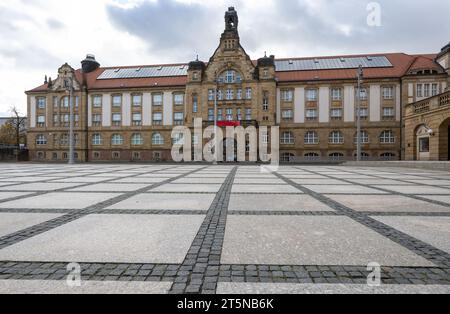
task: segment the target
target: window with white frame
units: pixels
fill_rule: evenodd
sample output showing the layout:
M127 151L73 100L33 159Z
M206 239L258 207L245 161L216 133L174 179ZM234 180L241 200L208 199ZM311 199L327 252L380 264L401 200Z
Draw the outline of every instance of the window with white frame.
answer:
M54 108L58 108L58 98L57 96L53 96L52 100L53 102L53 106Z
M424 97L430 97L430 84L424 84Z
M360 136L361 140L361 144L368 144L369 142L369 134L368 132L363 130L362 132L361 130ZM354 137L354 143L357 144L357 141L358 137L357 132Z
M287 120L288 121L293 120L293 116L294 116L293 110L283 110L282 113L282 118L283 120Z
M396 141L396 139L393 132L394 131L388 130L384 131L383 131L380 136L380 143L383 144L394 144Z
M131 138L131 144L135 146L143 145L144 144L144 140L142 134L138 133L134 134L133 134Z
M122 135L118 134L113 134L111 140L111 144L115 146L122 145L123 145L124 141L124 139Z
M132 123L134 126L138 126L142 125L142 114L140 113L133 113L132 116Z
M291 145L295 144L295 138L292 132L283 132L282 136L281 137L281 144L287 145Z
M225 72L225 83L226 83L230 84L235 82L236 72L233 70L229 70Z
M307 101L317 101L317 89L307 89L306 91L306 95Z
M242 121L242 111L239 107L237 110L237 119L238 121Z
M164 145L164 137L159 133L154 133L152 136L152 145Z
M94 95L96 96L93 96L93 107L96 108L101 108L102 106L102 96L98 95Z
M389 87L383 87L383 99L388 100L389 100L393 99L394 95L394 88L391 86L387 86Z
M223 121L223 111L222 109L218 109L217 112L217 121Z
M226 108L226 120L229 121L233 121L234 116L233 114L233 110L232 108L228 108L227 110Z
M162 106L163 102L163 95L160 93L156 93L158 94L152 94L152 102L153 106Z
M330 115L332 119L337 120L341 119L343 116L343 110L340 108L334 108L330 110Z
M360 108L359 114L362 121L363 120L367 120L369 116L369 109L367 108Z
M307 109L306 112L306 119L309 120L316 120L318 117L318 110L316 109Z
M291 90L283 90L282 93L282 100L286 102L292 102L293 100L293 91Z
M368 99L368 92L366 88L361 88L360 91L360 100L364 101Z
M55 114L53 116L53 124L54 126L58 126L59 124L59 115Z
M60 139L60 145L63 146L68 146L69 144L69 134L65 133L63 134L61 134Z
M383 118L386 119L393 119L395 116L395 112L394 108L390 107L384 107L383 110Z
M417 84L417 97L421 98L422 96L423 98L423 85L421 84Z
M334 131L330 133L329 139L329 143L332 144L344 144L344 137L342 132L340 131Z
M267 132L263 132L261 135L261 138L262 144L269 144L269 134Z
M115 126L120 126L122 121L122 114L120 113L113 113L112 116L112 124Z
M180 105L184 105L184 94L178 93L179 94L174 94L174 104L178 106Z
M247 88L246 91L246 98L247 100L251 100L252 98L252 88Z
M214 109L208 109L208 121L210 122L214 121Z
M233 100L234 98L234 91L231 89L227 89L226 94L226 100Z
M177 125L183 125L184 123L184 113L182 112L178 112L174 113L174 124Z
M102 122L102 115L98 114L93 114L92 119L92 125L95 126L101 126Z
M331 159L336 160L340 160L344 158L344 154L342 153L330 153L329 156Z
M134 107L138 107L142 106L142 95L138 94L134 95L132 95L132 104Z
M173 145L184 145L184 134L180 133L176 133L172 139Z
M122 95L113 95L112 98L112 103L113 107L120 107L122 104Z
M64 96L61 100L61 107L68 108L69 108L69 96Z
M92 145L97 146L102 145L103 142L102 135L97 133L98 134L93 134L92 139Z
M45 125L45 117L44 115L41 115L37 116L37 126L40 127L44 127Z
M194 113L198 113L198 108L199 110L198 104L199 106L198 101L198 96L199 95L195 94L192 96L193 110L192 108L193 112Z
M222 90L218 90L217 95L218 100L222 101L224 96L223 93L223 91Z
M46 98L44 97L38 97L37 100L37 105L38 109L45 109L46 105Z
M246 116L246 121L251 121L252 119L252 109L247 109L245 110Z
M36 145L47 145L47 139L45 135L41 134L40 134L36 136Z
M214 101L215 94L214 89L209 89L208 92L208 100L210 101Z
M308 131L305 135L305 144L308 145L315 145L319 143L319 137L317 133L318 132L312 131Z
M438 84L434 83L433 85L432 83L432 96L434 96L438 95L439 91L438 90Z
M163 117L162 113L154 113L153 116L153 124L156 125L162 125Z
M285 163L290 162L295 158L295 155L291 153L282 153L280 159L280 161Z
M242 89L238 89L237 92L237 97L236 95L237 100L242 100Z
M332 100L335 101L341 101L342 99L342 89L340 88L332 88L331 92L332 96Z

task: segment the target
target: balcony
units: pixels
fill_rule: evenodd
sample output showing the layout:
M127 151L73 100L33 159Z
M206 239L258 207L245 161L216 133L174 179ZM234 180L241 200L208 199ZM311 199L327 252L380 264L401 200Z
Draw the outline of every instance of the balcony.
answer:
M441 94L430 98L425 99L421 101L408 105L406 109L406 116L409 116L423 114L449 106L450 106L450 91Z

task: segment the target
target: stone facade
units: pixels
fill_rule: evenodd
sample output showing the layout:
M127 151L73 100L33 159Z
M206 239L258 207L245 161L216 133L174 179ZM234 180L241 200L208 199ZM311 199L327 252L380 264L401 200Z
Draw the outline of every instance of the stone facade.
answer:
M363 151L366 159L411 159L412 143L409 127L415 123L405 119L407 105L445 92L449 85L449 49L445 46L439 55L410 56L405 54L395 54L317 58L277 59L273 56L264 56L254 62L240 44L237 12L231 7L225 14L225 28L218 47L207 63L198 60L185 64L138 67L101 68L91 56L82 62L83 69L75 70L67 64L62 66L55 81L45 79L45 84L27 92L29 124L28 142L31 160L62 161L67 159L70 104L68 87L73 80L73 93L76 158L80 161L170 161L172 144L171 133L174 126L183 125L193 128L195 118L202 118L205 127L214 124L214 103L217 96L217 116L219 121L236 122L244 126L280 126L280 152L282 160L331 158L353 159L355 155L357 79L358 62L364 63L364 82L361 103L363 117L362 128L366 136ZM376 65L374 58L388 64Z

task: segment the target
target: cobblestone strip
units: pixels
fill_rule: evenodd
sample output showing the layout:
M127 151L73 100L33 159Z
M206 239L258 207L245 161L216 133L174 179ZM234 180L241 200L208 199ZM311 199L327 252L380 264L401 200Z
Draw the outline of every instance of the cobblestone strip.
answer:
M196 236L176 277L170 291L171 294L196 294L201 293L208 294L212 294L216 293L221 256L225 234L225 230L227 218L227 213L231 191L236 173L238 168L234 167L217 194L197 235Z
M132 197L138 194L144 193L163 185L184 177L185 176L202 170L208 167L204 167L183 174L177 177L170 178L160 183L150 185L138 190L119 195L113 198L86 208L54 219L31 227L14 233L0 238L0 249L7 247L30 238L68 223L93 213L97 213L109 207ZM152 171L152 173L163 170Z
M81 269L81 279L88 281L136 281L173 282L174 278L179 271L180 265L172 264L141 264L107 263L80 263ZM67 269L68 263L36 262L13 262L0 262L0 280L65 280L69 273Z
M59 189L42 191L34 191L12 190L8 190L8 192L30 192L31 194L15 197L0 200L0 204L12 201L43 195L51 193L60 192L68 192L68 190L78 188L86 187L92 185L108 183L115 180L122 179L133 178L139 175L146 174L150 174L166 170L171 168L166 168L162 169L156 169L138 174L134 174L127 176L121 177L109 178L97 182L93 182L81 184L69 187ZM34 183L45 183L45 180L40 182L23 182L19 184ZM78 176L81 177L85 177L95 175L91 173L89 174ZM104 174L112 172L108 171L109 172L95 173L96 174ZM4 187L0 187L0 191L1 189ZM100 193L99 191L94 193ZM81 192L84 193L86 192Z
M233 211L229 210L228 215L243 216L342 216L345 214L341 213L332 211L243 211L239 210L237 211L233 210Z
M431 245L417 239L405 233L399 231L383 223L376 220L365 214L360 213L352 209L321 194L315 192L300 185L278 173L274 172L275 175L289 184L294 187L309 195L327 205L336 211L344 213L345 215L387 238L404 247L440 267L446 268L450 267L450 254L439 249Z
M367 270L367 266L294 266L272 265L221 265L219 269L219 282L289 283L293 283L306 284L310 283L319 284L367 284L368 275L372 272ZM450 285L450 269L433 268L399 267L382 267L381 272L382 284L395 284Z

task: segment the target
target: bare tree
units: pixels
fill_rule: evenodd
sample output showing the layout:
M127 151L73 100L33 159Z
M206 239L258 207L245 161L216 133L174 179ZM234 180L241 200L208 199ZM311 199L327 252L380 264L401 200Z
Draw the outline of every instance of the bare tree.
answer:
M16 157L19 158L19 155L21 140L23 134L21 134L25 131L26 125L26 117L21 116L21 114L18 108L14 106L10 109L12 116L9 122L13 129L15 133L15 144L17 148L17 150Z

